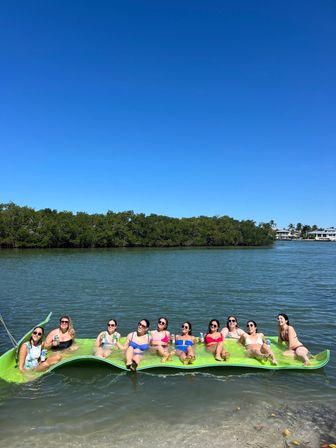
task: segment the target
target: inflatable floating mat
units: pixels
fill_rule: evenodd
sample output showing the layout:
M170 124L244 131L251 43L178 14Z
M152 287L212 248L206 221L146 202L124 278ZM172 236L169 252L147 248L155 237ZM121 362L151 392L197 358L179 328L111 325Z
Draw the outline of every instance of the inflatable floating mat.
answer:
M269 360L265 361L259 361L255 359L248 358L243 347L234 340L228 340L224 343L226 348L230 353L230 357L227 361L219 362L214 359L213 355L207 352L203 344L198 344L195 348L196 359L194 363L189 365L183 365L176 355L172 355L172 360L162 364L159 357L153 353L145 354L137 371L154 368L166 368L189 370L214 367L219 368L232 367L265 369L272 370L297 369L308 371L322 368L328 363L330 356L330 351L326 350L312 357L310 366L305 366L298 360L282 356L282 352L286 349L285 346L281 347L277 344L277 336L272 336L267 338L271 340L271 348L277 359L279 365L273 366ZM5 353L0 357L0 378L8 382L22 383L31 381L45 374L62 366L82 362L103 363L122 370L127 370L123 358L121 351L116 350L107 358L100 358L93 355L95 339L76 339L76 344L80 347L75 351L68 351L63 352L61 361L42 372L31 372L24 374L19 371L17 363L17 355L21 344L30 339L32 329L19 341L18 349L13 348ZM49 321L51 314L38 326L44 327ZM121 338L122 343L126 338Z

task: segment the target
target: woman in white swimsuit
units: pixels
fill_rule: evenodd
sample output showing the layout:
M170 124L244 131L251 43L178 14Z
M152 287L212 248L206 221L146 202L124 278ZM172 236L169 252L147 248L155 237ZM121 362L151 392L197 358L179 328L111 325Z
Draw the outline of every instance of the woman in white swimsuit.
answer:
M265 338L263 333L257 333L257 325L255 321L249 320L247 323L247 328L248 334L243 334L240 338L238 342L242 344L246 347L247 353L248 356L260 360L265 360L270 358L273 365L277 364L276 358L270 348L267 346Z
M29 341L22 344L20 348L19 355L19 367L20 371L24 373L30 370L40 371L44 370L48 368L52 365L56 363L61 360L61 355L57 353L51 356L44 360L41 360L42 349L45 349L45 344L42 340L44 333L44 328L40 327L35 327L33 330Z
M229 339L234 339L239 340L239 339L245 332L240 327L239 329L238 320L235 315L232 315L227 317L227 325L221 331L222 334L224 338Z
M96 340L95 355L99 357L105 358L109 356L112 352L114 348L118 347L119 349L122 348L119 341L120 339L120 335L117 331L117 321L114 319L110 319L107 323L107 330L99 333Z

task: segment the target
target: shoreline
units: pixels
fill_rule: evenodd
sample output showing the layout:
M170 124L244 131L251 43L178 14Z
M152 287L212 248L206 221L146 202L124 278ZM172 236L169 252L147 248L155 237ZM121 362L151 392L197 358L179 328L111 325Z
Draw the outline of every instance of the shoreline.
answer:
M178 417L175 422L170 419L166 421L157 417L151 412L146 411L143 416L146 421L146 426L135 415L121 417L121 421L117 420L104 422L103 428L98 422L98 428L91 424L85 429L70 419L65 425L48 427L48 446L53 448L61 444L73 448L85 447L98 448L106 448L110 446L112 439L115 446L122 447L131 446L137 448L148 446L159 446L164 448L181 447L179 448L202 447L210 443L214 448L240 448L244 446L252 448L268 447L281 448L293 446L310 447L319 447L324 444L329 445L334 444L336 440L335 422L336 416L336 403L334 399L325 403L307 402L299 402L284 404L280 406L263 401L248 404L242 401L223 408L216 406L210 414L202 415L197 409L195 415L188 414L184 422ZM38 426L30 427L26 425L20 433L4 434L3 441L8 447L17 447L30 444L36 448L45 448L45 433L46 427L43 421ZM214 420L213 416L222 417Z

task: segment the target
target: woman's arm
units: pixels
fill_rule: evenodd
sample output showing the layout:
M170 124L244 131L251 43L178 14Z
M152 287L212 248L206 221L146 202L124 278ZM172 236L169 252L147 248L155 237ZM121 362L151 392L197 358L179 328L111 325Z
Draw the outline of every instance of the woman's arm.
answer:
M223 335L223 339L224 338L228 335L229 331L227 327L224 327L221 331L220 333Z
M101 345L102 341L102 336L103 332L100 332L96 339L96 343L95 344L98 349Z
M47 336L45 342L45 347L48 348L49 348L54 345L59 345L57 344L53 344L53 339L57 332L57 330L52 330Z
M28 353L28 349L26 344L22 344L20 348L19 355L19 369L22 373L23 372L27 369L24 369L24 366L26 358Z
M282 345L283 340L282 340L280 327L278 330L278 344L281 345Z
M129 343L131 339L132 335L132 333L129 333L127 336L126 340L124 344L125 345L120 344L119 343L120 347L118 346L121 350L125 350L129 347Z
M246 333L242 334L237 342L238 344L245 345L245 334Z

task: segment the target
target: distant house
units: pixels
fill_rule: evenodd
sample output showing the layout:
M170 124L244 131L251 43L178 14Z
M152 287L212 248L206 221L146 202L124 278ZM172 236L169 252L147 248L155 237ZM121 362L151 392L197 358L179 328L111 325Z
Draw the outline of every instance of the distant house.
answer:
M332 227L324 229L319 229L314 231L308 232L308 236L314 237L316 239L314 240L327 241L336 241L336 228Z
M300 232L295 230L289 229L277 229L276 232L276 239L279 240L291 240L300 238Z

